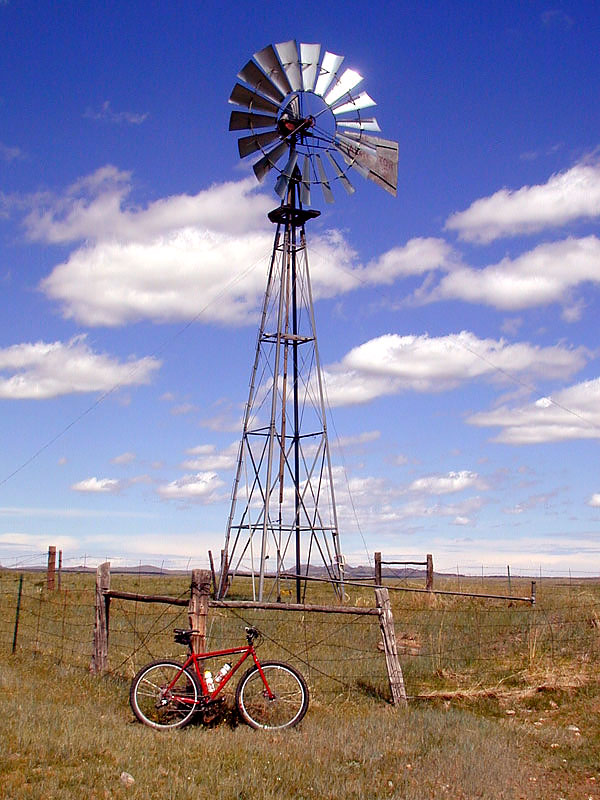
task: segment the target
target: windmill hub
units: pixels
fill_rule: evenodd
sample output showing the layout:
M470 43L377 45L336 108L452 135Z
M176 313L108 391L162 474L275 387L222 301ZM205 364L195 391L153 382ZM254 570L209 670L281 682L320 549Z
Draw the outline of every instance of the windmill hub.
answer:
M310 115L305 118L296 118L285 116L281 117L278 124L278 129L281 135L285 138L295 136L312 136L310 129L315 126L316 120L314 116Z

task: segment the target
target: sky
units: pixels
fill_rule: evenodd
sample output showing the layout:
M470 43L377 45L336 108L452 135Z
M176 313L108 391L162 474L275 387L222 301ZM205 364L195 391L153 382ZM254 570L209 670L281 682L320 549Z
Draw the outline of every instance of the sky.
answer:
M320 3L110 2L0 0L0 436L0 564L30 564L52 544L63 550L65 563L110 559L114 563L202 564L223 546L234 468L274 230L266 214L280 203L270 179L259 185L228 127L230 94L238 72L254 52L279 41L318 42L362 75L384 137L399 142L398 192L395 198L356 174L354 196L336 190L333 206L312 195L321 217L307 224L308 255L314 288L317 331L330 414L329 424L342 550L350 564L366 564L377 549L386 557L419 559L432 552L436 569L493 573L506 570L589 575L598 574L600 375L597 322L600 311L600 127L598 39L600 10L595 2L371 2Z

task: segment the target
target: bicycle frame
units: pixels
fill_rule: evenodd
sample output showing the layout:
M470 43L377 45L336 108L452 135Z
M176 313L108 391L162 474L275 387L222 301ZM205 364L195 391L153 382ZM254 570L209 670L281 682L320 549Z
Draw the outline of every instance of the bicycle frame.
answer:
M274 700L274 695L270 688L257 656L253 643L249 643L246 645L220 650L197 653L190 653L180 671L163 691L170 692L185 669L193 664L196 676L202 688L203 695L200 701L204 703L213 701L246 660L251 656L264 684L267 695L270 700ZM213 658L241 654L239 659L219 682L211 693L208 688L201 665L203 661ZM179 702L183 704L194 705L194 701L184 696L180 696L175 693Z

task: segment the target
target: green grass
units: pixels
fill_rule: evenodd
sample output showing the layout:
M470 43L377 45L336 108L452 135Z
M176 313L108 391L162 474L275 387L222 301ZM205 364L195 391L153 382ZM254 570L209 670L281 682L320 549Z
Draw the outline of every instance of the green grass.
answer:
M0 729L3 746L0 773L3 799L38 798L224 798L404 798L598 798L600 737L600 685L596 676L600 642L600 586L592 582L539 584L537 608L506 602L391 592L400 657L411 702L407 711L391 708L377 618L283 612L210 610L209 645L220 647L241 642L245 622L255 623L266 635L259 656L292 662L306 677L312 694L308 713L300 728L276 734L256 732L238 723L232 713L213 726L195 724L182 731L157 733L135 722L128 704L129 679L140 666L158 656L184 657L185 649L173 643L172 628L188 626L185 608L116 601L111 602L110 675L100 678L88 675L93 627L93 576L64 575L62 591L46 592L41 574L25 575L16 654L11 656L18 575L0 571ZM184 596L189 592L188 576L112 576L113 589ZM500 582L461 579L462 590L502 593ZM347 604L373 605L373 589L348 587ZM309 602L331 602L329 587L319 586L310 589ZM513 594L528 594L529 583L513 581ZM248 586L237 580L231 596L247 596ZM122 772L130 773L136 782L128 787L119 780ZM456 589L456 579L446 581L447 588Z

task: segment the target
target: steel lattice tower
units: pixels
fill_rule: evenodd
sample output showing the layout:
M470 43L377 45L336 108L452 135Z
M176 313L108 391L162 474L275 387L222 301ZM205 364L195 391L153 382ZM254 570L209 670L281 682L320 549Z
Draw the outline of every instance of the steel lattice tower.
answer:
M341 581L343 574L326 420L325 401L317 341L304 223L319 215L319 211L303 209L299 198L298 179L289 181L286 201L267 215L277 226L271 258L242 433L224 549L229 568L234 572L244 566L258 582L253 591L260 601L264 598L266 572L275 576L277 596L285 566L293 559L297 603L303 596L301 575L314 561L324 566L331 578Z

